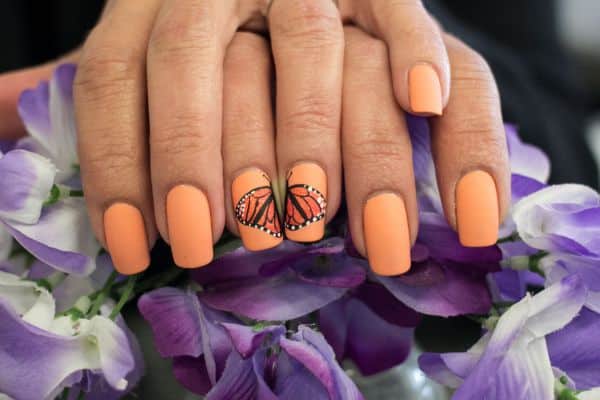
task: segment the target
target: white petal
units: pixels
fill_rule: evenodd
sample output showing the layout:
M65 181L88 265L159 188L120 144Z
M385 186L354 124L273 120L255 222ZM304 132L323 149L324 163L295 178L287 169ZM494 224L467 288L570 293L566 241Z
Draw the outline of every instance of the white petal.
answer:
M512 217L517 227L517 230L521 238L532 247L544 249L548 247L546 232L548 226L552 226L552 221L547 220L556 214L547 211L544 207L559 204L576 204L583 208L600 206L600 195L594 190L584 185L572 184L564 184L560 185L550 186L534 193L522 199L513 206Z
M547 288L532 298L530 315L527 324L527 329L537 337L542 337L562 328L570 322L579 312L586 300L587 296L587 291L581 278L577 275L572 275L563 279L559 282Z
M7 260L12 250L13 241L12 237L6 229L1 223L0 225L0 262Z
M13 222L27 224L35 224L39 220L43 204L47 200L55 180L56 168L50 160L40 155L24 150L17 149L10 152L0 159L0 175L4 175L0 183L0 219L9 223Z
M577 394L577 398L580 400L600 400L600 388L595 388L590 390L589 390Z
M54 299L50 293L44 288L39 286L33 282L24 280L17 276L4 272L0 272L0 299L6 302L27 322L42 329L46 329L51 325L55 315L55 306Z
M100 248L92 230L83 198L67 198L45 209L38 223L34 225L18 224L10 224L9 228L18 241L38 259L60 271L81 276L89 275L95 269L96 257Z

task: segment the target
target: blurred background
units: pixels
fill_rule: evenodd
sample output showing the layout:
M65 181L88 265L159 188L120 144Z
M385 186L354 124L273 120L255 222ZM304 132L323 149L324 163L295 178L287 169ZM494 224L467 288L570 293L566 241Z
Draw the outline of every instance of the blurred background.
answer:
M425 5L446 30L461 38L484 56L492 67L501 92L505 120L517 124L524 139L541 147L549 154L553 165L552 182L578 182L598 187L598 164L600 160L600 28L600 0L511 0L495 1L463 0L424 0ZM78 46L95 23L105 0L55 0L47 1L23 0L0 0L0 73L48 61Z
M600 0L424 0L425 5L446 30L457 36L482 54L488 61L494 73L501 93L504 119L518 126L524 139L541 147L549 154L553 167L551 181L556 182L578 182L599 188L598 168L600 155ZM77 47L95 23L102 8L104 0L0 0L0 73L49 61ZM365 381L355 378L371 399L389 399L391 392L401 387L404 394L411 386L420 399L446 399L447 392L427 380L416 366L416 353L409 362L391 373ZM152 376L146 377L138 392L139 398L194 398L173 382L169 367L152 349L150 332L137 315L132 315L131 324L138 334L145 350L147 364L152 366ZM444 351L470 345L462 336L471 329L473 338L478 337L478 327L461 325L457 320L454 327L445 323L438 331L444 334L444 343L421 336L419 344L433 351ZM430 324L424 331L436 331Z

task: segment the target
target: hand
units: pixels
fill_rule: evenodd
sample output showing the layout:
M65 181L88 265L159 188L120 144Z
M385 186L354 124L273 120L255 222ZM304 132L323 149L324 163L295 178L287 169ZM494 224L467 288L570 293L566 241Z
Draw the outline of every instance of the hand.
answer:
M487 192L497 191L496 209L503 215L508 197L506 155L496 90L490 72L478 56L442 33L418 1L341 1L341 17L386 40L386 46L352 28L347 28L348 39L345 67L343 63L344 44L342 27L337 8L328 0L303 3L290 0L276 0L265 18L267 3L254 1L225 2L156 0L143 5L114 0L76 58L80 64L75 89L82 177L92 222L99 240L108 248L118 269L126 273L135 273L147 267L149 246L159 233L172 245L176 262L185 268L206 264L212 257L212 242L219 238L226 220L229 230L240 233L246 247L256 250L271 247L281 241L272 212L271 182L277 187L287 179L289 188L284 226L289 239L314 242L323 236L325 221L335 215L341 199L341 155L343 151L351 229L357 246L379 273L394 274L406 271L410 242L414 242L418 224L409 140L399 103L405 111L426 116L439 115L449 98L450 70L446 48L455 47L454 82L461 88L449 104L444 117L433 121L433 137L441 194L449 221L456 227L454 190L460 175L475 168L491 172L496 186ZM269 22L274 68L266 41L254 33L235 33L239 27L261 31ZM465 244L487 245L491 236L469 243L466 221L458 227ZM276 71L276 119L271 110L271 80ZM340 141L342 79L344 86L343 145ZM252 214L247 208L264 205L265 213ZM396 197L373 197L382 192L396 193ZM490 232L499 222L485 224ZM383 210L373 219L371 210Z

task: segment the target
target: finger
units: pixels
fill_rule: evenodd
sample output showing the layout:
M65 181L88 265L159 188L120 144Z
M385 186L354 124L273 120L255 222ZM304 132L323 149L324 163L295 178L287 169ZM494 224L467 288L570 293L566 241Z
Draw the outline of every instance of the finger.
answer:
M344 76L342 139L347 201L351 233L356 247L360 253L367 256L372 270L381 275L396 275L406 272L410 267L410 249L418 228L418 218L410 141L404 116L394 97L387 50L383 42L373 38L356 28L346 28L346 46Z
M49 80L54 69L61 63L72 62L78 59L79 51L76 51L58 60L38 66L28 68L3 74L0 74L0 107L0 140L14 140L20 138L26 134L25 128L18 113L18 102L21 94L24 90L36 86L40 81Z
M284 221L286 235L289 239L302 242L317 241L323 237L326 219L332 218L339 205L341 193L340 121L343 57L343 32L338 11L332 0L319 0L308 2L301 2L290 0L275 0L270 8L269 21L277 80L277 156L280 173L287 178L286 213Z
M438 183L445 212L450 224L458 230L460 240L463 245L473 247L487 246L496 244L499 224L508 210L510 195L510 176L506 143L498 92L491 71L483 58L458 40L448 35L445 39L452 67L453 93L443 117L432 119L432 151L434 156Z
M441 115L448 101L451 86L449 62L441 31L436 23L430 16L420 0L397 1L381 0L353 0L353 18L359 26L385 41L389 50L392 72L394 92L397 100L405 111L423 116Z
M149 174L146 116L145 73L144 63L147 40L159 0L143 2L116 2L92 32L84 45L74 87L74 96L78 129L78 140L82 179L87 206L94 231L111 255L116 268L123 274L132 274L144 270L149 264L149 245L156 239Z
M221 235L225 221L221 148L223 69L224 51L237 26L231 9L233 2L217 2L206 0L181 1L165 0L157 17L148 48L148 81L151 139L152 182L157 226L163 238L170 243L176 264L182 267L191 268L203 266L213 259L213 244Z
M263 250L277 246L283 241L279 217L270 178L276 176L276 167L274 141L274 127L272 107L271 82L273 71L270 51L267 40L257 35L250 33L238 32L228 47L224 65L223 138L223 150L226 196L226 205L228 226L231 231L239 234L246 248L254 251Z

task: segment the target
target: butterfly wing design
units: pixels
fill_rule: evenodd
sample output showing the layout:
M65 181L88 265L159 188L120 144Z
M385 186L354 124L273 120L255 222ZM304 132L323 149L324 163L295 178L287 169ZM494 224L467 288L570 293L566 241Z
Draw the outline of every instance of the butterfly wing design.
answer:
M326 206L326 199L320 191L309 185L297 184L288 187L286 203L286 211L285 228L293 231L301 229L324 218Z
M270 186L264 186L253 189L244 195L238 202L235 209L235 214L238 221L242 224L265 232L274 237L280 238L282 235L280 223L272 190Z

